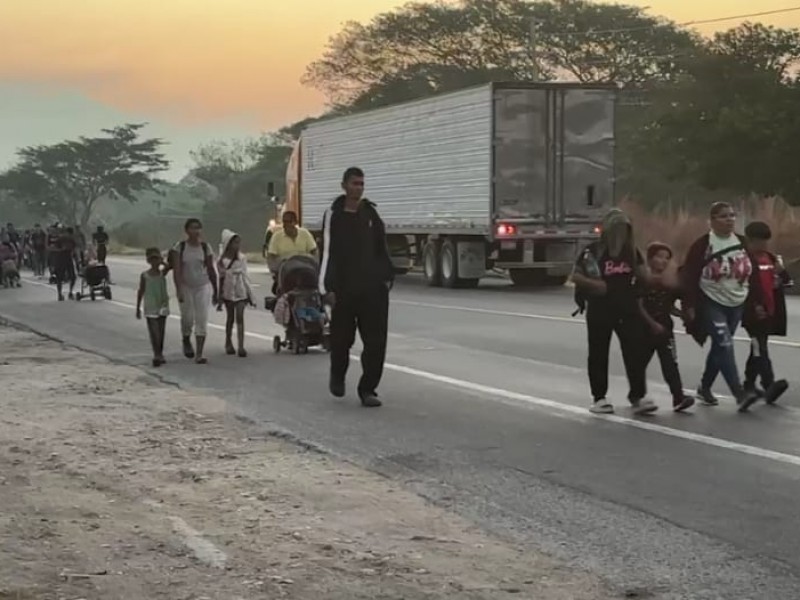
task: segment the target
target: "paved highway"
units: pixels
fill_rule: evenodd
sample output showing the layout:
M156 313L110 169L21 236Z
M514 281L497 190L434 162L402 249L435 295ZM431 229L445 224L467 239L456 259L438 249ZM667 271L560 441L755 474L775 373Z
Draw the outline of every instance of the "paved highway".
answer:
M800 348L800 301L790 300L791 337L773 346L775 369L794 385L778 407L757 406L749 415L738 415L730 398L717 408L696 407L686 415L675 415L655 362L650 373L652 396L663 408L654 418L638 419L625 406L626 388L619 356L613 361L612 393L619 411L613 417L590 416L585 372L585 332L580 318L571 319L572 301L569 290L517 291L498 280L476 290L428 290L413 276L398 283L393 292L387 372L381 391L386 406L377 410L363 410L353 396L335 401L327 393L327 355L273 355L270 342L277 329L267 312L247 312L250 358L242 359L222 355L222 313L213 313L207 366L197 366L180 357L178 322L171 320L168 327L169 364L158 371L160 377L181 386L206 388L228 399L232 413L284 430L393 478L497 534L561 558L567 567L596 571L618 589L621 597L656 598L784 599L800 597L800 376L796 370ZM29 279L22 290L0 290L0 317L116 360L149 369L149 349L144 325L134 319L133 304L140 261L114 259L114 301L56 303L54 289ZM682 335L679 350L686 387L696 386L704 353ZM253 275L264 294L269 286L264 272ZM736 348L744 360L747 343L742 339Z

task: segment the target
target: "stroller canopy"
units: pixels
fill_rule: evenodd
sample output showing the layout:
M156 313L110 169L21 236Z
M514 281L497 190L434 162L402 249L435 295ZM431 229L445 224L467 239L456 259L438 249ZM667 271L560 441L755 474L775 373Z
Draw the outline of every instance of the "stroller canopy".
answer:
M319 266L315 258L307 256L298 255L287 259L282 262L279 269L279 286L282 293L286 293L295 289L316 289L318 285Z

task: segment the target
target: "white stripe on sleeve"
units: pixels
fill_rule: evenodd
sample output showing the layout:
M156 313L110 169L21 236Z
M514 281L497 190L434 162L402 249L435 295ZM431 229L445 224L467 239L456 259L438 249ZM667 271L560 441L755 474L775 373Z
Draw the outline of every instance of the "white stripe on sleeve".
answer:
M330 233L331 223L331 208L325 211L323 218L323 245L322 258L319 275L318 289L323 296L327 293L325 282L326 277L330 260L331 237Z

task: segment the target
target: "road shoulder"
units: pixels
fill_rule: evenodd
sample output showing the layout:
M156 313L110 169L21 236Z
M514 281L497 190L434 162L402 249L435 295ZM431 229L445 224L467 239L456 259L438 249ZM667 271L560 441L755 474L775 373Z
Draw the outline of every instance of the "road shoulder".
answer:
M26 332L0 326L2 405L0 421L0 538L0 597L23 598L172 599L181 598L455 598L547 598L551 600L599 600L612 597L600 580L481 533L466 521L432 505L388 480L298 443L293 443L235 416L222 398L165 384L137 369L123 366Z

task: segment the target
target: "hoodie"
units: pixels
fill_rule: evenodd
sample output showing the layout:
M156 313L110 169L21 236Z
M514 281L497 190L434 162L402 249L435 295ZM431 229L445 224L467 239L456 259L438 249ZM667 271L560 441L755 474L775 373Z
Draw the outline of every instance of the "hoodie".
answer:
M391 282L395 276L387 244L385 226L376 209L375 204L363 198L356 213L348 213L344 211L345 196L339 196L325 213L323 220L323 244L319 282L320 293L333 292L339 294L358 294Z
M222 300L230 302L248 301L253 302L252 290L247 270L247 264L245 256L240 252L232 259L226 256L227 249L234 237L239 235L230 229L224 229L221 236L220 257L217 266L221 281L220 286Z
M590 277L603 279L607 285L607 293L602 296L586 295L583 299L592 309L624 314L636 314L637 310L636 288L638 271L645 262L635 245L632 223L629 218L621 209L613 208L603 217L601 238L586 247L581 253L575 265L575 272Z

